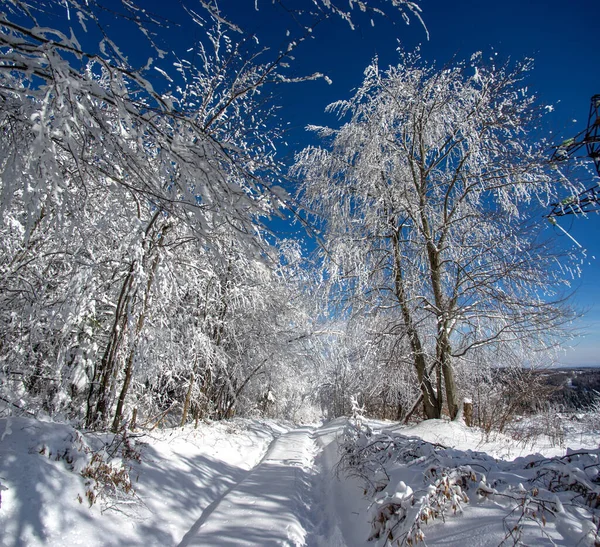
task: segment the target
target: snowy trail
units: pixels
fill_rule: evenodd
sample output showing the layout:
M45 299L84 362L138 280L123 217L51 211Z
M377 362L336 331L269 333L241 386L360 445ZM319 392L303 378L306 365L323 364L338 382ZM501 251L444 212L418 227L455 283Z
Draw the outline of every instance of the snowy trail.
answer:
M84 501L89 480L79 472L91 461L90 450L105 450L102 435L78 432L70 425L27 418L0 418L0 547L59 547L81 545L88 547L240 546L363 547L386 541L371 542L374 496L365 494L365 484L352 476L336 476L340 443L349 420L340 417L319 427L292 428L293 424L240 419L158 431L146 435L136 447L142 455L142 462L132 464L131 476L135 483L135 496L101 499L91 507ZM516 522L523 522L520 530L536 545L597 545L597 508L590 506L580 494L583 486L598 496L598 436L594 433L577 447L584 451L572 461L564 459L564 450L556 446L543 452L546 457L526 455L510 462L507 457L521 454L524 447L502 437L482 443L481 432L456 422L431 420L409 428L386 422L370 422L375 435L399 435L416 444L409 451L416 460L390 459L384 472L390 480L378 497L396 497L401 481L415 492L425 492L430 470L442 466L472 465L499 489L499 498L477 492L479 476L475 478L462 512L426 524L427 545L499 545ZM552 472L558 464L561 477L577 481L571 489L561 483L556 493L563 505L548 508L546 523L521 518L520 494L528 484L527 499L551 495L542 480L554 481ZM551 455L560 456L560 462L550 460ZM543 467L528 465L535 460Z
M301 546L305 545L311 518L311 485L313 477L313 465L317 450L313 437L315 429L310 427L300 427L282 435L273 441L264 457L240 482L233 486L222 496L205 509L200 517L179 543L179 547L198 546L260 546L278 545Z
M368 503L363 494L364 487L356 478L350 477L338 478L336 472L339 459L339 439L347 423L347 418L340 418L331 421L317 429L313 435L319 451L315 461L315 477L311 501L313 522L311 533L307 538L306 547L364 547L367 543L369 526L368 517Z

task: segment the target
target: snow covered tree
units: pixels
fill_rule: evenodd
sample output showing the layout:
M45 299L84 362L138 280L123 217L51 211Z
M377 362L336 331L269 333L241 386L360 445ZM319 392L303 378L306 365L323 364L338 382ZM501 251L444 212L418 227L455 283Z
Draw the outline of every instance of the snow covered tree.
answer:
M297 156L293 172L301 181L301 197L309 211L321 217L324 231L324 263L332 288L332 299L355 316L363 314L378 316L381 336L395 340L396 347L403 347L418 377L426 418L441 417L444 399L452 419L459 411L459 396L455 371L459 362L463 371L475 351L507 344L521 348L524 361L528 352L550 349L572 315L560 292L573 275L566 261L557 261L559 252L542 238L544 220L537 206L547 204L558 185L548 165L543 147L530 139L540 114L522 81L530 67L529 60L512 67L484 64L479 53L468 62L439 69L425 64L417 53L400 53L400 63L382 72L376 60L365 70L365 80L353 97L330 105L328 110L348 119L340 128L310 127L329 143L326 147L308 147Z
M197 64L178 58L171 76L158 65L157 70L173 85L161 92L154 90L151 64L138 69L104 32L101 6L50 0L41 4L9 3L0 18L0 62L3 66L0 117L2 248L0 264L0 350L13 398L31 401L48 412L65 411L79 417L85 400L87 426L119 428L128 394L141 368L152 368L148 362L151 328L175 310L178 300L173 283L182 281L179 291L191 290L194 280L175 271L173 266L190 267L196 276L205 274L209 284L236 260L247 267L244 280L265 269L265 256L275 252L263 237L262 219L277 212L287 195L273 184L278 172L273 152L277 126L268 122L272 107L260 93L267 84L286 82L283 64L291 49L263 61L247 40L233 41L227 34L228 25L217 18L195 46ZM211 321L211 345L222 345L225 309L233 309L224 292L216 301L208 289L201 302ZM101 36L98 48L82 46L68 23L60 20L66 16L86 32L93 27ZM133 22L144 32L151 22L127 2ZM235 256L223 251L223 241L234 242ZM195 346L201 331L189 333L188 345ZM237 279L227 279L223 286L241 290ZM256 304L257 295L248 300L239 297L240 306ZM278 275L265 274L264 291ZM193 321L197 311L188 308L188 320ZM159 59L166 54L153 46ZM151 32L144 33L153 45Z
M289 386L286 373L302 367L291 348L301 345L310 321L285 280L292 274L279 263L279 248L265 231L264 218L278 214L288 195L276 185L281 173L275 154L279 132L269 91L272 85L320 77L288 77L291 58L301 38L290 36L283 47L270 53L249 35L213 1L202 1L200 11L180 5L196 32L187 54L166 53L163 38L171 23L128 0L109 5L76 0L4 1L0 21L0 322L1 396L20 406L83 419L88 427L121 427L132 403L154 415L182 405L182 422L193 405L197 414L222 417L238 409L250 412L264 392L256 378L268 376ZM297 35L307 35L312 21L334 14L353 24L354 7L381 14L384 7L418 15L418 6L411 2L371 0L342 9L337 3L306 0ZM122 49L112 32L139 32L136 48Z
M399 340L380 334L388 323L378 317L367 315L357 315L348 320L339 317L321 321L320 326L322 350L312 358L320 361L314 373L318 387L318 401L325 415L330 417L349 416L352 412L352 402L353 398L366 410L369 416L385 419L399 420L404 416L419 392L414 369L401 364L406 356L403 344L398 344Z

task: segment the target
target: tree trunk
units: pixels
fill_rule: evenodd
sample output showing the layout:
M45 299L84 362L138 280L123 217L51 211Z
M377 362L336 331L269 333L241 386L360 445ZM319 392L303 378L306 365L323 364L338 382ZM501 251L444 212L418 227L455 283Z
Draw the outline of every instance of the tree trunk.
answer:
M436 395L432 385L431 379L428 371L423 353L415 354L415 363L417 375L423 396L423 406L426 419L434 419L442 417L438 410L439 406L438 402L438 398L441 394Z
M195 381L195 376L193 371L192 371L188 388L184 402L181 421L180 425L183 427L186 423L191 401L191 395L193 390L193 386Z
M401 402L399 400L397 404L396 415L396 421L400 421L402 419L403 411L403 407Z
M473 403L470 401L465 400L463 403L463 415L465 423L468 427L472 427L473 423Z
M129 293L133 279L133 273L135 266L135 261L130 264L129 270L123 282L117 303L113 324L106 347L99 366L95 368L87 399L86 424L88 428L101 426L107 420L108 396L110 390L110 381L114 374L119 347L126 328L126 312L130 297Z
M439 416L441 417L443 412L442 381L442 370L441 363L437 360L435 365L436 379L437 404L437 411Z
M457 389L454 377L454 373L451 360L450 342L448 338L448 328L445 321L438 332L438 362L440 363L442 372L443 373L447 404L449 413L452 420L456 418L459 412L459 406Z
M133 364L135 353L134 349L132 349L129 354L125 370L125 375L121 391L118 400L112 426L112 430L115 434L119 431L125 400L131 381L133 369Z
M130 386L133 373L133 368L138 338L143 329L148 310L151 291L153 283L160 260L160 251L164 242L164 237L170 225L166 224L158 232L158 243L156 246L156 253L149 272L142 307L137 321L132 344L128 357L125 369L123 385L120 392L113 422L112 429L115 434L119 429L126 397Z
M438 402L437 397L441 397L441 393L435 394L426 362L425 355L419 335L413 323L411 314L404 289L402 273L402 263L399 245L399 230L392 219L392 242L394 262L394 281L395 295L400 305L405 328L409 339L420 388L423 395L423 405L425 417L429 419L439 418L441 416L438 410Z
M457 417L459 409L458 402L457 390L452 366L450 362L443 362L442 369L444 376L444 380L446 392L447 403L450 417L453 421Z
M88 394L86 418L86 427L102 427L107 423L110 406L111 393L115 390L114 382L117 376L117 359L127 324L128 309L131 298L130 292L133 284L137 262L133 260L130 265L122 285L117 302L114 321L100 365L95 370ZM163 212L157 210L146 227L144 238L148 237L152 228Z

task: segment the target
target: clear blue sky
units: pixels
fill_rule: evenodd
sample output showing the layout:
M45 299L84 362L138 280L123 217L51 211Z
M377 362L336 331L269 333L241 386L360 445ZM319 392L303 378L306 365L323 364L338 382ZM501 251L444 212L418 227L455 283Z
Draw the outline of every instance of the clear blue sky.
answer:
M282 93L282 116L291 122L290 143L304 145L309 138L301 129L307 124L335 123L331 117L323 115L324 107L333 101L350 96L351 90L361 83L364 69L375 54L379 56L381 65L395 63L398 39L407 50L420 45L423 57L442 66L455 56L460 59L468 58L476 51L503 59L535 58L535 67L527 84L543 104L551 104L556 108L548 116L548 137L558 143L585 128L591 95L600 93L600 58L598 44L598 3L591 0L576 0L572 2L532 0L506 0L499 2L468 0L422 0L423 17L429 33L429 41L419 21L413 19L408 27L396 18L395 23L375 17L375 27L370 26L369 18L359 19L360 27L352 32L344 22L334 19L324 22L314 30L315 38L297 49L297 74L319 69L333 80L332 86L322 82L300 84ZM563 364L578 365L600 364L600 216L593 215L588 218L566 218L559 221L587 251L587 258L583 258L581 277L572 285L577 288L575 301L588 312L578 326L586 333L561 359ZM248 20L249 26L255 26L259 35L273 36L287 27L294 28L283 13L276 17L262 21L255 16Z
M541 102L556 107L548 116L548 137L558 143L585 128L591 95L600 93L600 57L598 53L598 0L574 0L567 2L556 0L504 0L500 2L476 0L421 0L422 13L429 35L415 18L408 27L397 15L391 18L373 17L375 25L371 27L370 16L357 17L358 29L353 31L341 20L333 18L316 25L312 38L303 43L297 50L292 72L298 76L320 70L333 80L331 86L322 81L283 86L278 91L282 119L289 123L289 154L310 142L312 137L303 130L307 124L333 124L335 119L323 113L327 103L349 97L352 91L362 80L363 70L374 56L378 55L382 66L395 63L398 39L408 51L420 44L423 58L444 65L455 56L459 59L469 58L476 50L501 59L535 58L535 66L528 83ZM560 222L587 251L587 259L583 260L581 277L573 285L578 287L576 301L588 311L580 326L588 333L561 359L564 364L600 364L600 215L587 218L564 219ZM256 0L259 10L255 10L255 0L221 0L220 6L224 14L247 31L256 33L263 44L276 49L285 45L287 29L295 37L300 30L287 11L272 5L272 0ZM181 20L160 0L137 0L140 5ZM196 31L180 30L175 36L185 48L192 44ZM310 4L311 0L281 0L288 5ZM346 0L339 0L338 4L346 8ZM193 0L185 0L187 5L193 5Z

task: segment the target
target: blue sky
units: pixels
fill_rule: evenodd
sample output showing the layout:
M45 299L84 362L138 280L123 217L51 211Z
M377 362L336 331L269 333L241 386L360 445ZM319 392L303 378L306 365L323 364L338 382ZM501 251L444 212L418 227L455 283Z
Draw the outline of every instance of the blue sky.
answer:
M279 87L276 99L281 105L280 116L289 126L287 155L311 142L312 137L303 130L307 124L335 124L334 116L323 114L326 104L349 96L362 80L363 70L374 56L378 54L381 66L396 63L398 40L407 51L420 45L423 58L443 65L455 58L468 59L475 51L482 51L485 56L517 60L526 57L534 57L535 67L527 83L541 103L555 106L547 119L547 137L557 143L585 129L591 96L600 92L600 59L597 46L598 24L597 0L573 0L569 2L554 0L504 0L500 2L476 0L421 0L422 14L429 35L414 17L408 26L398 17L373 17L374 27L370 22L370 16L357 16L358 29L352 31L346 23L335 17L317 24L311 38L298 47L291 73L299 75L320 71L332 79L330 86L324 80ZM600 364L600 215L587 218L566 218L559 221L586 250L582 260L581 277L573 283L577 290L575 301L588 311L579 326L587 335L560 360L566 364ZM261 43L276 50L287 43L286 30L295 38L300 32L289 13L267 0L221 0L220 6L224 14L247 31L256 33ZM175 32L173 46L182 50L192 45L198 29L184 28ZM170 11L172 6L156 0L138 0L138 4L180 21L181 15ZM281 0L288 6L308 5L312 0ZM569 240L554 229L559 237L559 244L567 244ZM337 4L346 7L348 2L341 0ZM193 0L186 0L186 4L194 5Z
M526 57L534 57L535 65L527 84L543 104L553 105L554 109L547 117L547 137L558 144L586 127L591 96L600 92L600 61L597 44L597 2L577 0L571 2L531 0L505 0L501 2L466 0L421 0L423 17L430 37L415 18L408 27L397 19L393 22L375 16L373 28L368 18L358 19L360 27L353 31L344 22L334 19L322 23L314 31L315 38L302 45L297 52L297 74L319 69L333 80L331 86L321 81L298 85L282 92L283 116L293 128L289 137L292 147L305 144L309 138L302 129L306 124L334 124L334 117L323 114L324 107L332 101L349 97L352 89L360 84L364 68L374 56L378 54L382 66L395 63L398 40L407 51L420 45L423 59L444 65L455 56L459 59L468 58L476 51L482 51L486 56L517 60ZM560 359L564 365L600 365L600 216L593 215L588 218L565 218L558 221L587 251L582 257L581 277L572 284L576 291L575 301L587 313L577 326L584 333ZM248 27L256 26L258 34L275 40L289 23L284 13L262 22L256 15L248 20ZM549 226L559 238L558 244L571 244L565 236Z

